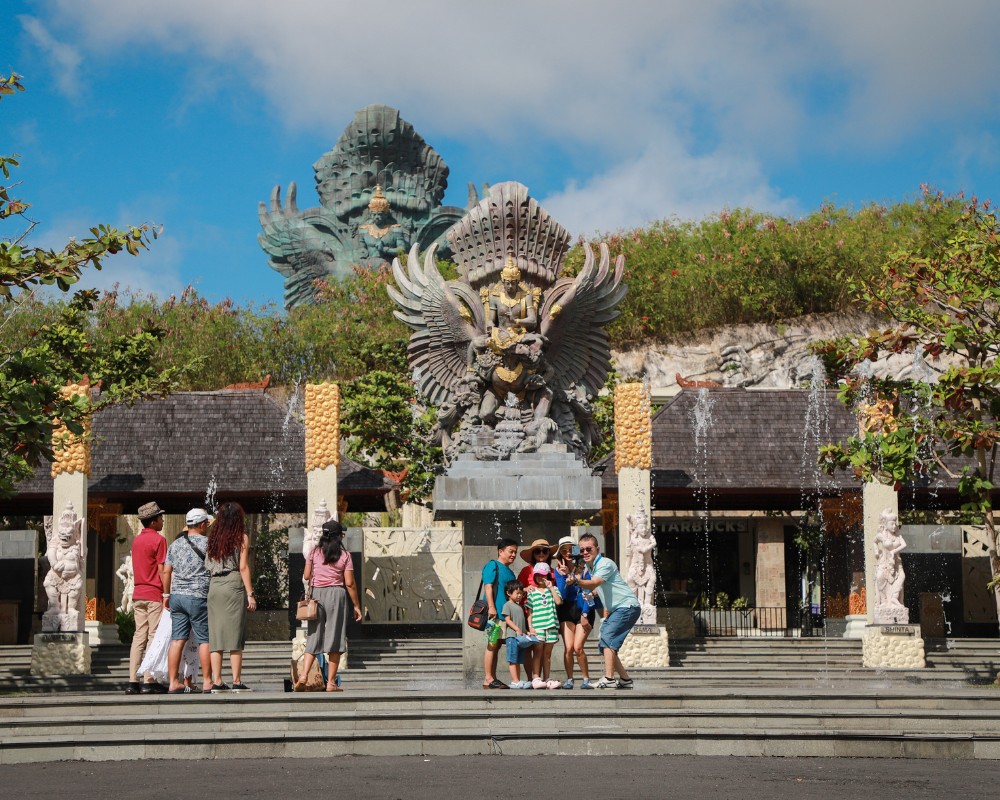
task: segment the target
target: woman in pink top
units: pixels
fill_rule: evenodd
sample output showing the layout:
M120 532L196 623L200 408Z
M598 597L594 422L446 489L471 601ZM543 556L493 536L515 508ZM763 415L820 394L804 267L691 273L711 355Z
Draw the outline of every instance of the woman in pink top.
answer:
M346 633L348 618L347 595L353 604L353 616L356 621L361 621L362 616L350 554L343 546L344 527L336 520L329 520L323 524L320 542L311 552L305 566L304 579L310 582L312 597L318 602L318 618L308 623L308 638L297 690L302 690L316 656L325 651L328 658L328 679L326 687L327 692L342 691L336 682L341 656L346 648Z

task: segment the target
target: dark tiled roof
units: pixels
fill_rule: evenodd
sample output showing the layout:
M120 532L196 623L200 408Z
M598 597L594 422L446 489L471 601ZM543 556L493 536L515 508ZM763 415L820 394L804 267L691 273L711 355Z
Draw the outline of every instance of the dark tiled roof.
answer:
M857 418L839 402L835 391L810 392L805 390L683 390L657 413L653 421L652 483L654 491L707 491L711 493L771 494L838 493L843 490L857 490L862 485L849 473L838 471L832 478L815 467L819 448L828 443L845 441L857 432ZM617 488L613 453L607 459L603 482L604 490ZM697 415L708 409L703 427L697 421Z
M298 416L260 390L177 393L164 399L107 407L95 415L93 427L92 473L88 492L99 496L204 495L213 482L219 499L231 496L305 496L307 485L304 461L304 426ZM383 494L392 487L380 474L344 457L338 473L338 487L341 494ZM50 467L47 463L37 469L34 478L19 485L17 497L52 494Z

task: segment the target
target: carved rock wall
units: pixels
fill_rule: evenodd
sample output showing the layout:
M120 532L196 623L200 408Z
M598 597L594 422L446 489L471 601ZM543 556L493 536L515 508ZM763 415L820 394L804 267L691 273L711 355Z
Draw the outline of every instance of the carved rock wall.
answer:
M365 528L363 544L363 575L364 595L362 599L366 622L407 623L434 622L448 622L456 620L462 607L462 578L463 554L461 529L441 528L411 530L382 528Z
M885 326L873 317L858 313L845 315L811 315L776 324L735 325L697 333L692 336L667 343L659 343L613 351L614 368L626 379L645 378L651 386L658 388L676 385L677 373L687 379L716 381L727 387L792 388L808 383L814 368L814 359L807 346L817 340L847 335L860 335ZM898 355L878 364L876 372L902 378L928 369L922 364L915 364L911 355Z

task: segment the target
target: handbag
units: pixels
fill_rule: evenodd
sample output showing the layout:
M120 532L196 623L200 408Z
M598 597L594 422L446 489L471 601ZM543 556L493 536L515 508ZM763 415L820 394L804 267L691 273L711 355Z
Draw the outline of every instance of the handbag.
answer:
M302 600L298 601L296 609L296 620L301 621L315 621L318 617L318 602L309 596L305 596Z
M311 597L312 589L312 578L310 578L306 593L302 600L298 601L296 608L296 620L301 621L313 621L318 619L318 602Z
M474 629L481 631L486 629L488 618L488 603L480 598L483 586L483 582L481 581L475 600L471 606L468 617L468 625Z

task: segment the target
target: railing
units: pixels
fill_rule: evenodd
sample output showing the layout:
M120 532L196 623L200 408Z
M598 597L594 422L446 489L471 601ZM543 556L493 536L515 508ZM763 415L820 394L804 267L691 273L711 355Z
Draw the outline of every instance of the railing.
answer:
M783 607L754 607L742 609L713 609L697 610L693 611L697 636L783 637L823 636L823 619L808 612L796 609L790 611Z

